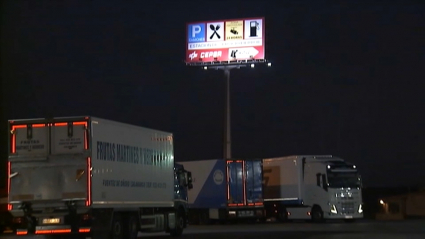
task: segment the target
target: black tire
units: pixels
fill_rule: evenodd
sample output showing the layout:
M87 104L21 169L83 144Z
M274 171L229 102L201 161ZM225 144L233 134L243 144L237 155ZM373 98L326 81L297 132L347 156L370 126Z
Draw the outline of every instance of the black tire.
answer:
M200 219L201 223L199 224L204 225L208 225L212 223L209 217L209 213L205 211L202 211L201 214L201 221Z
M278 218L279 222L287 222L288 220L288 214L286 208L285 209L284 207L279 210Z
M321 208L317 206L314 206L311 212L311 217L312 221L316 223L324 221L323 220L323 212Z
M139 231L139 222L137 217L135 216L137 215L129 215L125 227L126 225L126 230L124 231L126 239L136 239Z
M263 216L259 218L259 223L262 223L260 224L265 223L267 222L267 218L264 216Z
M170 231L170 235L174 237L178 237L182 235L185 224L185 220L184 211L182 210L178 210L176 214L176 219L175 221L176 225L175 229L174 229Z
M124 231L125 229L123 223L122 217L120 213L114 213L111 228L111 239L124 239Z

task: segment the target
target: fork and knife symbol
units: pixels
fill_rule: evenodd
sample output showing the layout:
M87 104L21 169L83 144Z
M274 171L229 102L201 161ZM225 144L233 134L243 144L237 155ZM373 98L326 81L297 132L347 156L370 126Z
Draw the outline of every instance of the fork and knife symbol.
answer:
M220 28L220 25L217 24L215 27L213 24L210 24L210 28L213 32L213 33L210 37L211 40L214 36L215 34L219 40L221 38L220 36L217 32L217 30L221 29Z

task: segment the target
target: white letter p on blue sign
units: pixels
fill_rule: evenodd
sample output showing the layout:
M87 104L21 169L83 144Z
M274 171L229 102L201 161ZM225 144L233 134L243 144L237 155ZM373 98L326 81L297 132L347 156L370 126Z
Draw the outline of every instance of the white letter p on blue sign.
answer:
M188 27L188 43L201 42L205 42L205 24L201 23L197 24L189 24Z
M192 38L195 38L197 33L198 35L201 31L201 27L198 25L193 25L192 28Z

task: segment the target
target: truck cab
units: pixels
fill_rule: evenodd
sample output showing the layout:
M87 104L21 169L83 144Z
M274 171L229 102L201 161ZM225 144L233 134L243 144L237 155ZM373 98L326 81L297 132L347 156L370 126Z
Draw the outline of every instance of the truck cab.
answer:
M340 158L332 156L314 156L310 157L302 157L301 160L303 170L305 190L303 199L303 204L308 205L307 212L313 221L320 221L324 219L345 219L348 221L363 217L362 200L362 182L356 166Z
M344 219L348 221L359 218L363 218L362 187L362 182L356 166L340 158L329 155L296 155L265 159L263 160L264 188L264 198L266 213L267 217L274 217L281 221L292 220L311 220L317 222L326 219Z
M323 174L321 179L317 178L317 183L320 182L330 204L323 203L323 207L325 210L323 213L323 218L328 219L354 219L363 217L362 192L362 181L355 165L342 161L331 160L323 162L326 168L325 174ZM315 217L320 215L312 215ZM315 210L313 213L317 213Z
M192 175L190 171L185 170L183 165L176 163L175 162L174 170L175 174L174 187L174 195L175 205L177 208L181 204L182 204L184 209L185 209L185 218L184 222L180 222L180 223L184 223L182 227L186 228L188 224L188 211L187 207L188 199L188 190L192 189L193 188L192 179Z

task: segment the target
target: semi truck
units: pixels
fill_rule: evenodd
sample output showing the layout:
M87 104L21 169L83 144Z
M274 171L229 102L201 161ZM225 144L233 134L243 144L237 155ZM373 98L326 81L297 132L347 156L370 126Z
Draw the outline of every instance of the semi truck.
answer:
M212 159L210 160L200 160L180 162L186 169L192 172L193 189L189 191L188 197L189 209L189 222L195 224L207 224L216 221L223 223L239 220L249 220L254 221L264 217L264 212L262 194L262 176L261 159L247 160L241 160L233 159L229 160L223 159Z
M73 239L89 237L95 239L114 238L136 239L139 232L167 232L174 236L180 236L187 225L187 191L192 187L191 174L182 165L174 164L173 137L171 133L89 116L81 117L68 117L9 120L8 193L8 209L18 224L15 231L16 235L42 234L47 235L71 235Z
M281 221L298 219L303 220L310 220L317 222L327 219L343 219L351 221L363 217L362 188L362 181L356 166L340 158L329 155L296 155L292 156L269 158L263 159L263 174L264 180L263 185L264 205L266 212L266 217L274 217Z

